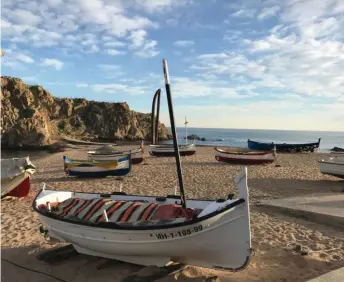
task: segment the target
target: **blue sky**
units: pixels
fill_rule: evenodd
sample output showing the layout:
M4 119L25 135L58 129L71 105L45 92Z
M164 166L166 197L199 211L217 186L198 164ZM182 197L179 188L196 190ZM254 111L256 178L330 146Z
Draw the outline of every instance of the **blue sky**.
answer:
M156 89L163 88L162 121L169 125L162 69L162 58L168 59L176 121L178 126L182 126L186 115L191 127L321 130L344 131L344 2L339 0L231 1L207 0L128 0L124 1L106 0L48 0L40 1L8 0L2 2L2 45L5 55L2 59L2 75L20 77L28 84L40 84L57 97L82 97L92 100L116 102L126 101L132 110L150 112L152 98Z

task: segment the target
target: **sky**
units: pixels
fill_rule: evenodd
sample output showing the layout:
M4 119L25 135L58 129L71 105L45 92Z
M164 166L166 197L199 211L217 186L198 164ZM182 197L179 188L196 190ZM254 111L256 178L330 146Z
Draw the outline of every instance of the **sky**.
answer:
M158 88L162 88L161 121L170 126L163 75L162 58L167 60L169 69L176 124L182 127L185 115L191 127L266 129L344 131L344 0L248 0L244 1L208 0L72 0L17 1L3 0L2 4L1 37L3 51L1 75L18 77L28 84L40 84L56 97L81 97L91 100L115 102L127 102L132 110L150 113L153 95Z

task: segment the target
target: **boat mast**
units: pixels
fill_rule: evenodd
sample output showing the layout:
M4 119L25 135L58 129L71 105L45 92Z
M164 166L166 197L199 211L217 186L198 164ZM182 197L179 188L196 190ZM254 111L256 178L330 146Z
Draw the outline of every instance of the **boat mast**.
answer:
M186 208L186 202L183 183L182 172L179 150L178 141L175 125L174 118L173 107L171 93L169 77L167 62L164 58L163 61L163 68L165 81L165 85L167 97L169 112L171 127L173 138L174 149L176 161L177 169L181 199L181 203L183 208Z
M186 119L186 115L185 118L185 124L184 122L185 126L185 135L186 145L188 140L187 133L187 125L188 123Z

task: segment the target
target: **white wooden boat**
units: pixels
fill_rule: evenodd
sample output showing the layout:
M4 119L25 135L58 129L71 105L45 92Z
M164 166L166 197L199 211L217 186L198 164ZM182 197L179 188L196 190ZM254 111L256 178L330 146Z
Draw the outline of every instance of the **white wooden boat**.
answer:
M143 160L143 153L144 153L142 145L140 146L142 147L130 150L112 150L114 149L107 147L109 146L105 146L94 151L89 151L87 152L89 161L90 160L105 161L118 160L130 154L131 158L132 164L138 164L142 162Z
M175 151L173 145L174 144L167 144L165 145L150 145L149 148L149 154L153 156L162 157L172 157L175 155ZM195 154L196 152L196 148L195 144L181 144L183 145L179 145L179 152L180 156L190 156Z
M217 200L187 200L188 212L192 211L192 218L188 219L184 217L164 219L154 218L154 212L144 220L138 220L139 216L153 203L158 207L169 207L176 203L180 207L181 197L172 195L165 197L127 195L122 192L110 194L89 193L48 190L44 189L40 190L33 203L33 208L38 213L43 226L42 230L46 235L61 241L71 243L77 251L84 254L114 259L138 264L162 266L167 264L170 260L202 267L219 269L240 270L248 264L251 251L251 245L249 207L247 180L247 168L236 179L240 194L239 199ZM89 199L95 199L99 205L94 204L89 210L81 212L75 217L75 213ZM123 200L121 208L111 214L111 207ZM135 204L139 204L130 216L123 220L123 216L131 210ZM106 209L108 221L102 215ZM57 215L60 211L65 211L64 215ZM56 207L56 203L60 203L60 208ZM110 200L107 205L104 200Z
M28 195L30 188L30 181L31 175L35 173L36 168L30 161L29 157L23 157L21 158L17 158L1 159L1 197L7 196L20 197L24 197Z
M320 167L320 171L321 173L334 176L344 179L344 157L332 157L325 160L324 159L320 161L319 160Z
M274 151L260 152L255 151L244 148L236 148L231 148L223 149L215 148L215 158L217 161L230 163L232 164L253 165L266 164L274 162L275 158Z

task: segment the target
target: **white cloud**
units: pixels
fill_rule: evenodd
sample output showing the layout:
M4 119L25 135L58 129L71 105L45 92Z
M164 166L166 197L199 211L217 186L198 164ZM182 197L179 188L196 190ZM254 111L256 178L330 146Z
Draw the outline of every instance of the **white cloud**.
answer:
M194 45L194 41L188 40L179 40L174 42L173 41L173 45L179 47L189 47L193 45Z
M271 17L277 14L281 9L279 6L275 5L276 6L268 7L267 7L263 9L262 10L258 16L259 21L260 20L263 20Z
M238 18L253 18L256 12L254 9L241 9L237 11L233 13L232 12L232 16Z
M122 42L118 41L112 41L110 42L105 42L104 45L106 47L122 47L126 46L126 44Z
M49 58L47 58L43 60L42 63L43 66L48 66L53 67L57 70L59 70L63 67L64 63L62 61L55 59Z
M38 25L42 20L40 16L35 15L31 12L26 10L20 9L15 9L13 10L5 10L6 12L6 16L12 19L13 23L18 24L34 26Z
M145 40L146 42L145 38L147 34L148 33L144 30L140 29L138 30L132 31L130 36L127 38L132 41L131 48L135 49L140 48L143 44L144 46Z
M196 64L192 65L191 69L202 72L219 75L222 74L240 74L254 78L258 77L262 77L264 73L266 68L261 62L249 59L243 55L232 52L224 53L205 54L198 56Z
M113 83L111 84L96 84L88 85L96 92L102 92L114 94L119 93L124 93L135 96L144 94L149 93L151 94L151 92L147 87L141 86L132 86L123 84Z
M127 52L123 51L120 51L115 49L109 49L108 48L107 53L112 56L123 55Z
M175 7L182 6L193 2L190 0L177 0L179 1L171 0L135 0L134 6L135 5L136 5L138 9L143 9L147 12L151 13L156 12L160 12L166 10L170 10Z
M19 53L18 55L17 53L17 58L18 60L23 62L26 63L33 63L34 61L32 58L24 54Z

